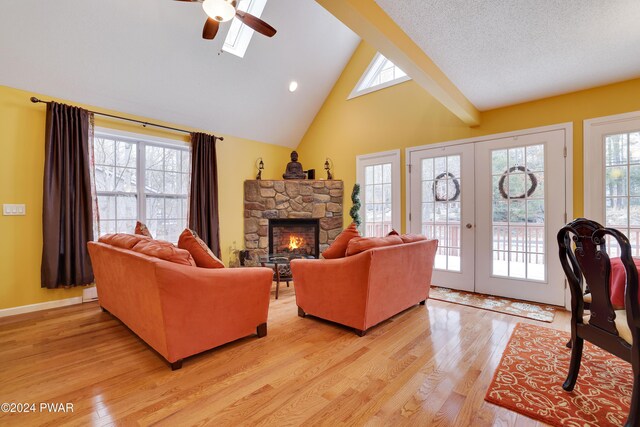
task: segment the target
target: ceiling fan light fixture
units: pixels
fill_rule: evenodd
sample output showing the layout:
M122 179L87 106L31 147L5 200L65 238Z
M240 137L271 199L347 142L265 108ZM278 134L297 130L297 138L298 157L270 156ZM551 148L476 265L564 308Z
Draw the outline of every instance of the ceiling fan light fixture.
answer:
M205 12L209 17L219 22L225 22L230 20L236 15L236 10L230 1L224 0L205 0L202 5Z

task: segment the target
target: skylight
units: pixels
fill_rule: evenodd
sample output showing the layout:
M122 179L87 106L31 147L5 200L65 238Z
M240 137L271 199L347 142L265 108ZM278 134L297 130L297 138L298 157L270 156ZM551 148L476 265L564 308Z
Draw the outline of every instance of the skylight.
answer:
M371 63L350 95L349 99L375 91L392 86L411 79L403 71L392 62L386 58L381 53L377 53Z
M223 50L239 57L243 58L254 33L254 30L241 23L236 17L232 21L223 46ZM238 4L238 9L260 18L266 4L267 0L240 0Z

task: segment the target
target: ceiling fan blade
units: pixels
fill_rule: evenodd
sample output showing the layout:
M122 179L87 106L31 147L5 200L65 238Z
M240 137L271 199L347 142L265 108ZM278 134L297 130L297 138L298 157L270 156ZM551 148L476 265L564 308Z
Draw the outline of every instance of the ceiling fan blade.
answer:
M236 10L236 17L243 23L254 30L268 37L273 37L276 33L276 29L262 20L244 11Z
M203 31L202 37L205 39L210 40L214 39L218 31L219 27L219 22L211 18L208 18L204 26Z

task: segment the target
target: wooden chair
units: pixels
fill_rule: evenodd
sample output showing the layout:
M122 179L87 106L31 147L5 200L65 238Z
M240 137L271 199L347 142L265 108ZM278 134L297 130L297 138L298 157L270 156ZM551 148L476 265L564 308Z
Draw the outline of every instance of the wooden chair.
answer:
M567 378L563 385L564 390L572 392L579 374L584 339L609 352L631 363L633 374L633 386L630 410L625 426L640 426L640 309L638 301L638 272L632 258L630 245L626 236L613 228L606 228L591 220L580 218L568 224L559 231L557 236L560 260L570 286L571 296L571 341L572 345L570 366ZM606 250L605 236L610 236L617 241L621 249L621 259L626 272L625 310L614 310L610 298L610 260ZM583 297L583 276L591 295L590 314L585 316L584 311L585 305Z

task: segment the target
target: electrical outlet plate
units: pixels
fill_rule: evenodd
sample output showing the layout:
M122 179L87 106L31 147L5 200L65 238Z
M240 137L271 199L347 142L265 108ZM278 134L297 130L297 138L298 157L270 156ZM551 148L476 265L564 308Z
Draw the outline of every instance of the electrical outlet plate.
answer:
M3 215L6 216L22 216L26 215L26 205L24 204L3 204Z

